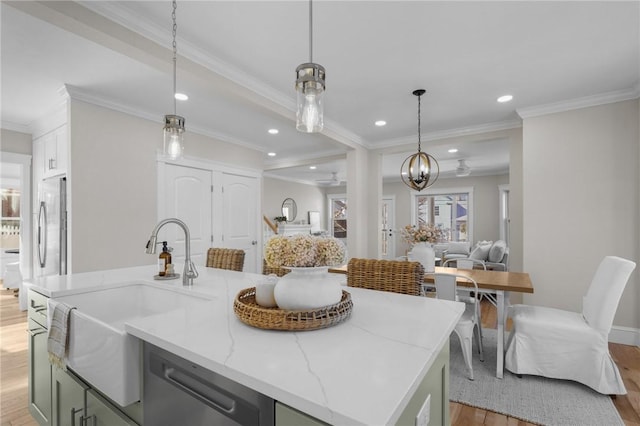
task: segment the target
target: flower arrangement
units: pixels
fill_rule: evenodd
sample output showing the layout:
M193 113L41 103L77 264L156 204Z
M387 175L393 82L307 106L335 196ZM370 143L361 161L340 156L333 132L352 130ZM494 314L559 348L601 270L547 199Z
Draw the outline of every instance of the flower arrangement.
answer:
M417 226L413 225L406 225L402 230L402 236L405 241L410 244L414 244L420 242L425 242L434 243L446 240L447 235L445 230L432 224L431 224Z
M276 216L275 218L274 216L274 221L279 222L285 222L287 221L287 217L285 216Z
M268 240L265 246L264 257L268 266L273 267L301 267L334 266L344 263L346 255L346 251L344 245L338 240L332 237L320 237L301 234L290 236L280 236L276 235Z

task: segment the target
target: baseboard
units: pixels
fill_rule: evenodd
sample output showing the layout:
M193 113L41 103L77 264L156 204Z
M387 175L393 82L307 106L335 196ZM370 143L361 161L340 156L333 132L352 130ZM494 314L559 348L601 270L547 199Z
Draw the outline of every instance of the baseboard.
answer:
M628 327L618 326L613 326L609 334L608 338L608 342L615 343L636 346L640 346L640 329Z

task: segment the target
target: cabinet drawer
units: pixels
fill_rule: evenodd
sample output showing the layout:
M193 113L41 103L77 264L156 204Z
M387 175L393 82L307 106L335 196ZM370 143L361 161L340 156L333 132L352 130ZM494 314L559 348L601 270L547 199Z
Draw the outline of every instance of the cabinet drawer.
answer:
M47 302L48 298L32 290L28 290L28 317L36 322L45 328L47 328Z

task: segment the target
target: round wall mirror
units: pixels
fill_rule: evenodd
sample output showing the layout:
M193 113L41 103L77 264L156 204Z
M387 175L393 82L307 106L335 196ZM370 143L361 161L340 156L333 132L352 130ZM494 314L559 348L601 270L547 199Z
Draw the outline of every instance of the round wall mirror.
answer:
M291 198L287 198L283 201L282 206L282 215L287 218L287 222L291 222L296 219L297 211L297 206L295 201Z

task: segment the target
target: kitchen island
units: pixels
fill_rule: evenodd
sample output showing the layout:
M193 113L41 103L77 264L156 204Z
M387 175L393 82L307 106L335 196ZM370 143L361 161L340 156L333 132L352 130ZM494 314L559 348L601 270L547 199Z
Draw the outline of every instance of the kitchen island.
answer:
M148 266L38 279L26 284L30 289L47 297L54 298L130 283L142 282L203 296L207 301L188 308L157 313L127 320L125 324L126 332L142 340L269 397L310 417L330 424L351 425L414 424L417 411L407 413L407 406L418 404L418 409L426 396L417 395L417 391L439 357L447 356L446 372L442 372L440 394L431 396L432 405L437 401L448 409L448 340L451 333L464 308L463 304L407 295L344 287L351 294L353 305L352 316L343 323L325 329L297 332L261 330L247 325L236 318L233 311L233 301L239 290L254 286L260 275L200 267L200 276L191 288L184 288L180 280L154 281L155 266Z

